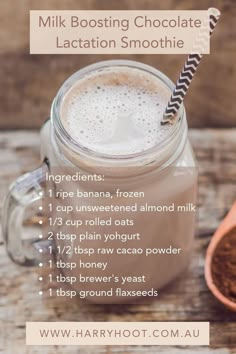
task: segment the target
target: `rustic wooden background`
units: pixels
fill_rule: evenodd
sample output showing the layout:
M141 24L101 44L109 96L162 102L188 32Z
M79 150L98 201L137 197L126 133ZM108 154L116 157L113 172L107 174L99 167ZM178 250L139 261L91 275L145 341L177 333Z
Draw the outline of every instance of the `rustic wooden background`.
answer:
M213 233L234 201L236 194L236 129L192 129L189 134L199 165L199 182L198 215L194 253L190 267L184 275L169 286L161 290L158 299L145 304L108 306L104 305L93 305L77 299L69 300L65 298L47 296L47 290L51 285L45 281L42 285L37 279L41 271L37 267L31 268L21 267L10 261L7 255L0 231L0 354L7 354L142 354L155 354L159 353L172 354L236 354L236 314L226 309L215 299L207 288L204 278L204 259L207 246ZM55 346L49 347L41 346L25 347L25 325L25 321L175 321L211 321L211 347L184 347L130 346L111 346L83 347L71 346ZM12 132L0 132L0 213L2 209L2 200L10 183L18 176L30 169L38 167L39 161L39 132L14 131ZM29 235L37 235L40 229L32 230L32 226L38 226L38 218L31 218L27 223L31 227ZM44 297L39 299L38 292L42 288L44 292ZM48 271L45 267L43 273L44 280Z
M167 9L204 9L215 6L221 10L222 16L212 38L211 45L211 56L206 55L193 82L186 100L186 104L190 127L231 127L236 125L236 106L235 93L236 71L236 0L230 0L115 0L111 1L103 0L19 0L0 0L0 22L1 26L0 35L0 129L17 128L38 128L48 114L52 100L63 81L71 74L83 66L100 60L114 58L113 56L63 55L29 55L29 45L28 41L29 33L29 9L36 9ZM134 55L124 57L138 60L154 66L166 73L171 79L175 81L186 57L179 55Z

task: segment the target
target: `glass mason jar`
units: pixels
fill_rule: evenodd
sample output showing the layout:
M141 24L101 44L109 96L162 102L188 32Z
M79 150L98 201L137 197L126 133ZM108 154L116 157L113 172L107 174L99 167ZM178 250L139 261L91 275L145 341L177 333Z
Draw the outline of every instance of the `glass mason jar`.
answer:
M152 205L159 205L168 206L172 205L185 207L196 202L197 176L196 162L193 153L187 134L188 130L185 110L183 105L179 112L178 120L165 140L153 147L145 151L129 155L109 155L90 150L71 138L64 128L60 118L62 104L66 94L71 87L82 78L96 70L121 66L145 71L162 81L171 92L174 87L173 83L161 72L147 65L132 61L114 60L94 64L80 70L70 77L61 87L52 104L50 120L46 121L41 130L41 157L42 163L39 168L20 177L11 185L4 207L3 233L10 258L16 263L27 266L38 266L39 258L29 245L29 241L23 239L21 231L24 211L27 206L44 197L44 180L47 172L79 171L86 174L103 174L106 178L105 189L113 192L118 189L132 191L145 191L145 203ZM136 212L132 216L135 225L135 229L141 236L137 244L131 240L123 244L111 242L102 246L101 240L88 241L83 243L83 247L111 247L132 250L136 246L145 250L170 249L169 254L162 255L158 254L114 254L109 259L109 265L102 275L108 276L115 274L132 277L145 275L145 281L141 283L130 283L126 285L126 290L148 291L152 289L159 289L177 277L187 266L191 257L195 223L195 212L185 212L181 211L171 210L158 213L149 212L145 213ZM95 302L110 302L117 303L127 301L129 297L112 295L108 298L104 296L93 297L88 293L85 297ZM118 232L124 234L131 232L128 226L112 226L106 230L110 233ZM77 281L71 286L78 292L82 290L86 292L90 288L86 282ZM47 234L44 239L30 240L31 244L41 245L45 250L48 245ZM92 284L95 290L107 290L111 288L111 283ZM78 255L58 255L58 259L78 262ZM78 276L78 269L64 269L63 273L67 276ZM84 274L88 276L92 274L101 275L98 270L84 270ZM74 230L72 226L70 232L85 233L87 228L83 226L78 230ZM53 245L64 245L66 241L54 239ZM88 261L98 262L102 258L94 255ZM127 213L119 212L119 219L127 219ZM124 203L121 197L112 202L117 205ZM103 234L104 230L98 225L95 232ZM92 190L98 187L90 184L86 187ZM85 261L89 258L83 254L79 259ZM81 219L89 217L83 213L79 215ZM104 217L103 212L92 216ZM78 246L80 241L76 240L72 246ZM72 199L71 204L79 202ZM69 188L65 183L63 189Z

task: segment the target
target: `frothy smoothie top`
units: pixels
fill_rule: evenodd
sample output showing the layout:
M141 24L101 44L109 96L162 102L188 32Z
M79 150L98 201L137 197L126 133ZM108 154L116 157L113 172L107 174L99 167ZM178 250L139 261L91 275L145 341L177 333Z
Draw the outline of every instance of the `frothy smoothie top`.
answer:
M62 103L60 115L62 124L69 135L77 142L81 145L93 151L110 155L127 155L141 152L149 149L165 140L169 134L172 127L167 125L161 126L160 121L170 96L170 91L166 85L154 75L139 69L127 67L112 67L98 70L90 74L86 75L72 86L66 94Z

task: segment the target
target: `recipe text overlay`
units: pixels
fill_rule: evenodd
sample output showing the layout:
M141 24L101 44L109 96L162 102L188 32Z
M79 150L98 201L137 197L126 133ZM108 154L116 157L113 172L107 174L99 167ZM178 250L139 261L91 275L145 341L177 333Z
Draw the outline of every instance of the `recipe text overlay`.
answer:
M30 11L30 54L145 54L189 54L192 50L197 38L199 38L199 34L206 39L201 46L201 50L202 54L209 54L209 41L208 12L204 10L158 11L57 11L36 10L38 11Z

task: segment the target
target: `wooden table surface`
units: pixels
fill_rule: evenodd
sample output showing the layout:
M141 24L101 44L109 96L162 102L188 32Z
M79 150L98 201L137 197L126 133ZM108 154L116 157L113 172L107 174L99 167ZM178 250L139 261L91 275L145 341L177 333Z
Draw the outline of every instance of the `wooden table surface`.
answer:
M39 299L38 268L23 268L12 263L7 256L1 234L0 238L0 354L15 354L42 353L46 354L67 353L131 353L168 353L172 354L181 353L212 353L219 354L236 353L236 315L227 310L216 301L206 287L203 274L204 270L204 258L206 249L213 232L236 198L236 128L226 130L190 130L190 138L199 163L199 191L198 202L199 208L195 244L195 252L189 270L176 282L162 291L158 300L149 302L144 305L102 306L88 304L82 301L57 298ZM156 347L120 346L112 347L108 346L86 347L25 347L25 321L211 321L211 347ZM10 183L19 175L39 165L39 132L0 132L0 199L2 208L3 198Z

